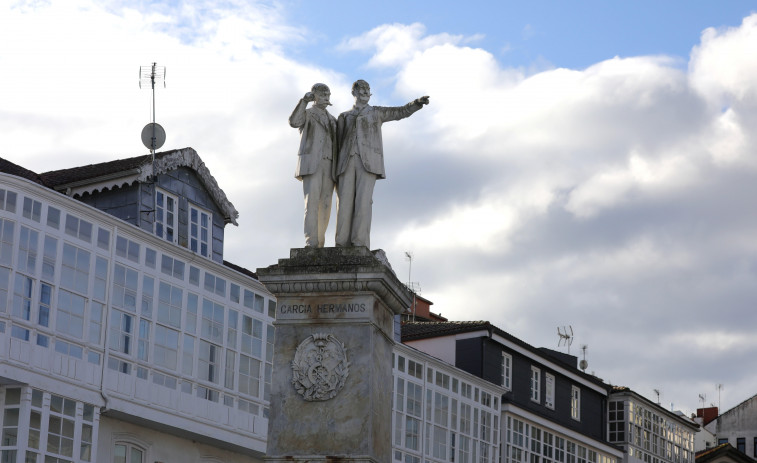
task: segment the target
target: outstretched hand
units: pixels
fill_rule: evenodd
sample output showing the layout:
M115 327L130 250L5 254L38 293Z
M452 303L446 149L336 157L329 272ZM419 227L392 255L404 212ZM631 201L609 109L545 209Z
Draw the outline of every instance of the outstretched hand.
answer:
M429 96L423 96L415 100L417 104L423 105L427 105L430 103Z

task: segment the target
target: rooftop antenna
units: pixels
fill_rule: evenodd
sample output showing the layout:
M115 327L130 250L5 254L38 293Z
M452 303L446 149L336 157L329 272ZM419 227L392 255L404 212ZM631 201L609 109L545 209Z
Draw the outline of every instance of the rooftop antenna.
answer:
M658 389L653 389L653 391L657 397L657 403L659 406L661 402L660 401L661 391ZM672 404L671 405L672 407Z
M416 308L417 304L416 295L420 293L420 284L416 282L411 282L411 275L412 267L413 253L409 251L405 251L405 258L409 261L408 279L407 288L412 292L413 296L413 300L411 309L412 313L412 322L416 321L415 320Z
M721 396L720 392L724 389L724 385L722 383L718 383L716 386L716 388L718 392L718 413L720 413L721 407Z
M568 346L567 353L570 354L570 347L573 341L573 333L572 326L568 325L567 327L563 326L561 332L561 327L557 327L558 334L559 338L558 343L558 347L562 345Z
M141 137L143 144L150 150L152 157L153 171L152 176L154 181L155 163L155 150L163 146L166 136L165 131L162 126L155 122L155 89L156 83L162 83L165 89L165 82L166 70L165 66L159 66L154 61L151 65L145 66L140 66L139 75L139 82L140 88L150 88L152 92L152 101L151 110L152 122L147 124L142 130Z
M702 404L702 405L701 409L702 407L704 410L705 406L706 398L706 394L699 394L698 397Z
M588 366L588 363L586 359L586 352L588 347L589 346L585 344L581 346L581 347L583 354L583 358L579 363L579 368L585 373Z

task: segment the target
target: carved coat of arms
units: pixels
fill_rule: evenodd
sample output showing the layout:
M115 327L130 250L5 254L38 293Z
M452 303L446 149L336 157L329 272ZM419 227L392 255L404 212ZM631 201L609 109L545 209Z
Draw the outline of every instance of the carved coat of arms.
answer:
M322 401L331 399L341 390L348 375L348 364L345 345L331 334L313 334L300 343L296 350L292 364L293 377L292 383L295 388L303 397L307 401Z

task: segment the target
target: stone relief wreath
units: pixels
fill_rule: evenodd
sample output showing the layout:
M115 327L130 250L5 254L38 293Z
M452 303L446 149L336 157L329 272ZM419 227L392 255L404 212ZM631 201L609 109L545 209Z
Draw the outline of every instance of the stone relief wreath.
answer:
M331 334L313 334L300 343L296 350L292 364L293 377L292 383L296 390L307 401L324 401L333 398L342 388L349 372L345 345Z

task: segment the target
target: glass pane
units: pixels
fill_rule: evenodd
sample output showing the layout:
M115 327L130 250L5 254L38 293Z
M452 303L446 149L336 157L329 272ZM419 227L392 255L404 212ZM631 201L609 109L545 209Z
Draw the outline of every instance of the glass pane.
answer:
M114 463L126 463L126 445L117 444L115 445L114 454Z

